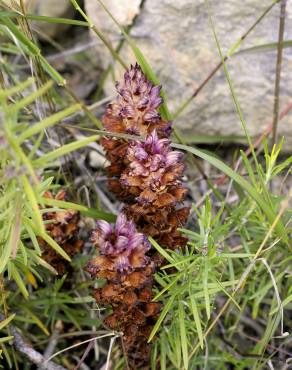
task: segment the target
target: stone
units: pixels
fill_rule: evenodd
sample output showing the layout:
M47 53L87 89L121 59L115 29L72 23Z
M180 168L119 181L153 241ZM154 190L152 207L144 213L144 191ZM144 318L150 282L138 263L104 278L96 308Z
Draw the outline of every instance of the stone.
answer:
M94 23L98 29L110 39L116 48L121 38L119 30L107 13L103 10L97 0L85 0L85 9L88 16ZM139 13L142 0L107 0L105 3L107 8L114 16L121 26L130 26L135 18ZM98 65L105 69L112 61L112 56L108 50L101 45L97 47L97 51ZM91 37L96 38L97 37L94 32L91 32Z
M91 150L89 153L89 164L91 168L98 169L103 168L109 165L109 163L106 159L105 156L94 150Z
M168 97L168 106L173 114L208 75L220 60L216 45L208 19L208 14L204 0L145 0L141 5L139 1L129 0L108 0L105 4L109 7L112 14L120 20L122 25L129 25L130 20L134 21L131 28L132 36L158 76ZM259 52L239 53L228 60L227 65L250 135L255 136L261 133L272 120L273 112L275 70L277 54L276 48ZM185 136L204 135L245 135L242 126L235 109L223 69L222 67L211 80L175 121L175 125ZM241 35L249 28L271 3L271 0L253 1L227 0L223 2L217 2L213 0L210 3L218 38L224 54ZM278 33L280 7L277 3L245 40L241 45L241 49L277 41ZM101 7L96 0L85 0L86 8L89 16L103 33L113 40L113 44L117 45L117 39L120 35L120 31ZM292 49L284 48L283 55L280 103L280 111L284 109L291 100L292 72ZM278 130L279 136L285 136L285 151L292 151L292 113L279 122ZM287 2L286 17L285 39L290 39L292 34L292 2ZM106 68L112 61L112 57L102 45L98 50L101 67ZM125 43L120 54L127 64L133 63L135 59L129 46ZM113 95L112 75L105 85L105 94ZM116 80L121 78L123 71L116 61L114 71ZM128 9L135 9L131 17L127 17Z
M75 12L70 0L23 0L26 7L26 11L33 14L51 17L74 18L74 14ZM63 31L67 29L71 25L66 25L57 23L37 22L33 22L33 28L37 31L38 37L44 40L48 40L60 36ZM9 5L11 4L11 0L4 0L5 3Z
M41 15L52 17L70 18L74 18L75 11L72 5L70 0L38 0L36 3L36 14ZM38 22L36 25L37 29L41 31L40 36L44 39L48 37L53 38L60 36L64 30L71 26L55 23L44 23Z

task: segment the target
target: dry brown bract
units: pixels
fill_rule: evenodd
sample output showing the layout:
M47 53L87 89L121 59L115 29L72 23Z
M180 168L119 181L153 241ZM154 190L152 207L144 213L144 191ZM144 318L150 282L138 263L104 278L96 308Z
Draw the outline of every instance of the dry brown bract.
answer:
M81 252L83 247L83 241L78 238L79 229L78 225L80 218L79 212L71 210L63 210L65 211L53 212L47 212L43 214L43 220L46 221L45 227L47 232L71 258L76 254ZM53 250L51 246L46 243L43 239L39 238L39 242L42 249L42 258L52 266L54 267L58 274L62 275L69 271L71 267L69 262L67 261L60 255ZM65 190L62 190L54 197L51 192L46 192L43 197L59 200L64 200L66 196Z

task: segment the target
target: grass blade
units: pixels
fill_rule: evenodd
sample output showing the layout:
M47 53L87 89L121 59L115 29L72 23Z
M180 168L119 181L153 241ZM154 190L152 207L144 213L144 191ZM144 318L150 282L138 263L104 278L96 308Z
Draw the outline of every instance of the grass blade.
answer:
M64 118L70 115L79 110L80 110L80 104L76 104L72 106L55 114L46 118L34 125L25 130L18 138L18 143L20 143L32 136L53 125L57 123L63 119Z
M63 209L70 209L78 211L82 213L83 214L96 219L100 219L105 220L109 222L115 222L116 218L116 216L110 213L107 213L103 211L96 209L86 207L86 206L70 202L69 202L53 199L43 197L42 200L43 204L56 207Z
M13 87L8 89L1 89L0 92L0 96L1 100L3 98L12 97L14 94L22 92L24 90L30 86L36 81L33 80L35 79L31 77L24 81L25 82L20 83Z
M205 347L204 346L203 338L203 334L200 316L199 317L199 312L198 310L196 301L194 297L191 293L191 289L189 287L189 294L191 306L191 310L193 315L196 326L197 332L198 335L201 348Z
M167 253L165 249L160 246L153 238L149 236L149 240L151 244L167 261L171 263L171 264L175 262L173 258Z
M40 235L42 239L43 239L59 254L65 259L70 262L71 260L71 259L67 253L56 243L54 239L53 239L47 234L45 233Z
M239 185L255 200L264 213L272 225L276 217L275 211L270 207L256 190L251 186L247 180L246 180L240 175L235 172L223 162L217 158L210 155L199 149L184 145L178 144L172 144L173 147L183 150L188 151L201 158L207 161L212 165L234 180ZM288 239L287 232L280 219L275 228L277 231L279 237L283 238L284 242L288 244Z
M8 341L12 340L14 337L12 336L8 336L0 338L0 344L1 344ZM0 353L1 355L1 350Z
M44 155L40 158L34 161L33 162L34 166L39 167L48 165L48 161L49 162L67 154L71 152L79 149L86 146L90 143L98 140L99 139L99 135L94 135L81 140L78 140L68 144L66 144L59 148Z
M13 314L11 315L7 318L4 320L0 322L0 330L1 330L6 326L14 319L15 315L16 314Z
M178 314L179 319L180 337L182 351L184 367L186 369L188 369L188 345L187 340L186 329L185 324L186 324L185 320L185 316L184 309L182 301L179 301L179 316Z
M28 106L29 104L33 102L39 97L48 91L53 85L53 81L48 81L47 83L42 86L36 91L31 93L26 97L23 99L19 101L14 103L13 105L9 106L9 112L10 114L16 112L17 112L21 109Z
M32 209L32 213L31 217L33 217L35 224L38 228L39 232L44 233L45 231L41 214L39 208L38 202L36 198L35 194L26 176L21 176L21 180L23 185L24 191L29 201L31 209Z
M175 296L171 296L167 303L165 305L160 315L153 328L148 340L148 343L152 340L160 327L160 326L170 309L176 297Z
M16 12L8 11L0 11L0 18L6 17L11 18L21 18L31 20L38 22L53 23L60 24L64 24L71 25L88 27L89 25L87 22L73 19L65 18L60 17L60 18L51 17L39 15L31 14L21 14Z
M205 262L203 278L203 285L204 295L205 305L207 317L208 321L210 318L211 314L210 299L208 289L208 276L209 268L207 259L206 258Z

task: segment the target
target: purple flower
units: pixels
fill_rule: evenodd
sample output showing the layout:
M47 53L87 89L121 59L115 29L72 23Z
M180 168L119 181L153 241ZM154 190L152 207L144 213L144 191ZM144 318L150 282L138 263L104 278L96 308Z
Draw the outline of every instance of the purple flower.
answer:
M144 234L137 232L134 222L128 220L124 214L120 214L117 218L116 224L113 226L105 221L97 221L97 228L92 235L92 240L99 249L100 255L107 257L110 261L113 269L119 272L129 272L136 268L140 268L145 266L149 258L145 254L150 248L150 244ZM103 269L102 263L98 268ZM104 261L104 258L99 260Z
M134 141L129 144L127 152L127 158L129 162L127 170L122 173L120 180L122 185L130 189L131 187L131 194L135 195L136 201L143 206L153 205L159 207L168 206L180 201L182 196L182 192L176 190L181 188L181 177L183 172L184 166L181 162L183 154L180 152L172 149L170 145L170 140L166 138L159 138L155 129L146 138L145 142Z
M130 143L127 153L127 157L130 162L130 169L129 174L122 176L122 181L125 181L127 176L139 176L146 177L151 176L155 180L172 167L179 163L181 160L183 155L181 152L172 150L170 146L170 140L165 138L159 139L155 130L150 134L148 135L145 142L134 142Z
M145 134L149 124L156 123L162 118L157 110L163 101L162 97L160 96L161 86L154 86L151 81L149 81L142 71L139 65L137 63L133 66L131 65L130 69L125 72L123 83L116 82L116 88L119 95L116 99L116 101L108 106L108 113L113 116L122 119L125 125L126 132L140 134ZM164 129L165 133L169 132L169 126L167 123Z

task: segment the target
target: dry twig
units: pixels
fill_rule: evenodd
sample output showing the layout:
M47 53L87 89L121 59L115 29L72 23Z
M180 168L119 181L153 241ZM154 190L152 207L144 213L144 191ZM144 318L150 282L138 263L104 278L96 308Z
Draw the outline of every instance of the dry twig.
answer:
M36 365L42 365L42 369L45 370L67 370L62 366L57 364L51 361L47 361L45 364L45 359L43 355L34 349L22 336L14 326L10 324L9 326L11 334L14 338L13 339L13 344L16 350L22 354L23 355L27 357L30 362ZM5 319L4 315L0 313L0 321L1 321Z

